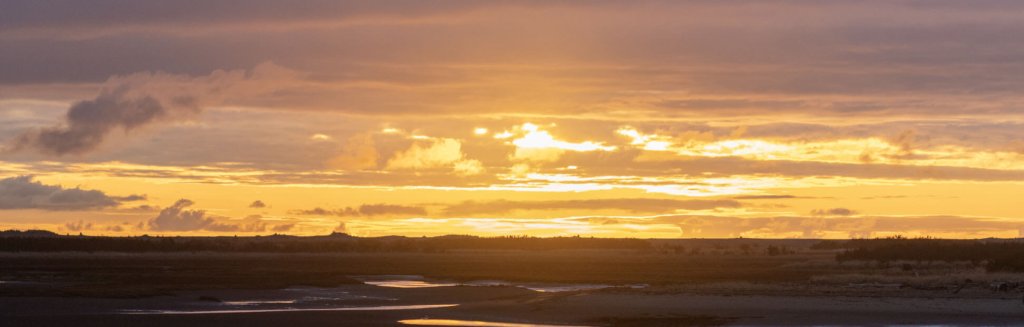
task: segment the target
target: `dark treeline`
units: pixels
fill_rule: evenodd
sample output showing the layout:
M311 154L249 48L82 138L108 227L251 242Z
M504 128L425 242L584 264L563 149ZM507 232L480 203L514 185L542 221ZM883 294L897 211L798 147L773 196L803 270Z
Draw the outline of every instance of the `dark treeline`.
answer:
M650 242L637 239L623 239L568 237L541 238L520 236L500 237L449 236L414 238L396 236L365 238L338 233L326 236L314 236L304 237L280 235L241 237L153 237L147 236L131 237L63 236L44 231L0 231L0 252L59 252L68 251L91 252L196 252L204 251L217 252L310 252L314 253L337 252L403 252L441 252L449 250L549 250L584 249L623 249L638 250L651 248Z
M934 261L949 262L970 262L976 265L983 265L988 271L1024 271L1024 242L1013 240L994 239L982 240L956 240L925 238L911 239L897 236L888 238L876 239L859 239L844 241L822 241L813 247L819 249L845 249L835 257L840 261L858 260L883 262L904 261L930 262Z

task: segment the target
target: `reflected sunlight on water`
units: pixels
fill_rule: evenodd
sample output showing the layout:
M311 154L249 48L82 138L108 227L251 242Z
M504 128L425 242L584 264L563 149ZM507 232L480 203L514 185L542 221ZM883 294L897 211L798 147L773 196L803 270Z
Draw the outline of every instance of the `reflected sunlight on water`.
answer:
M357 276L356 279L362 280L365 284L383 287L400 288L421 288L440 287L463 286L507 286L523 288L538 292L560 292L583 291L620 287L631 288L644 288L649 285L643 284L617 285L599 284L569 284L547 283L515 283L498 280L486 280L470 281L461 283L455 282L434 281L419 275L383 275L379 276Z
M252 301L224 301L220 303L227 305L248 306L270 304L295 304L298 300L256 300Z
M442 283L425 281L415 280L383 280L379 281L363 281L366 284L384 287L401 288L420 288L439 287L456 286L459 284L451 283Z
M584 326L552 325L548 324L515 323L466 320L438 319L409 319L397 321L401 324L425 326L470 326L493 327L586 327Z
M172 310L133 310L121 312L121 314L154 315L191 315L214 314L237 314L256 313L279 312L312 312L335 311L381 311L410 310L429 309L455 307L459 304L430 304L426 305L404 305L382 306L349 307L327 308L289 308L267 309L235 309L213 310L198 310L194 311Z

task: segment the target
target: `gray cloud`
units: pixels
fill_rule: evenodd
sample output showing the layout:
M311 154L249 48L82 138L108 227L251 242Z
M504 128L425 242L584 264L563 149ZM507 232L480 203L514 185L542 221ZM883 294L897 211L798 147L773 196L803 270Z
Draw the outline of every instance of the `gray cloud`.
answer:
M569 209L604 210L609 209L648 213L666 213L678 210L705 210L723 208L738 208L742 206L740 202L731 199L711 200L688 200L637 198L618 198L613 199L560 200L544 201L510 201L506 200L488 201L468 201L447 206L444 210L445 215L452 216L468 216L484 214L503 214L518 210L548 210Z
M560 96L567 102L534 108L511 106L519 110L574 112L629 106L675 114L721 112L762 114L764 109L835 114L958 113L1020 113L1016 93L1024 83L1018 58L1024 49L1015 37L1024 26L1014 14L1022 8L1021 3L989 1L968 8L954 1L933 1L924 7L913 1L881 2L846 2L792 1L738 5L703 1L647 1L641 7L612 2L519 1L511 3L385 1L368 3L312 1L296 7L272 1L254 1L241 8L229 1L187 1L171 3L141 3L114 1L84 4L73 1L10 1L0 3L0 20L5 23L0 35L0 84L97 82L110 75L153 69L192 74L219 68L249 66L270 59L342 84L374 85L343 90L298 90L290 100L261 103L282 108L307 107L318 100L333 110L367 113L479 112L478 104L538 95ZM571 93L544 86L533 89L480 78L498 72L514 77L556 77ZM640 91L655 91L659 96L638 98ZM484 101L462 103L463 98Z
M853 215L859 213L856 211L851 209L845 208L841 208L818 209L812 210L810 214L817 216L848 216Z
M71 154L81 154L96 150L114 131L122 131L126 135L137 129L160 122L177 121L191 119L199 115L203 106L219 103L226 97L264 92L269 85L266 80L285 79L294 77L291 71L269 63L262 63L250 71L215 71L207 76L196 77L147 72L109 78L100 92L94 99L76 102L67 111L63 118L63 122L55 126L31 130L16 137L8 150L13 152L30 149L46 154L59 156Z
M310 209L294 210L290 212L301 215L327 216L334 215L344 215L345 213L344 209L334 210L325 209L320 207L315 207L317 208Z
M113 196L114 199L120 201L125 202L136 201L140 201L148 199L148 196L144 194L132 194L134 195L124 196Z
M321 207L305 210L295 210L291 213L303 215L330 216L348 217L369 216L422 216L427 215L426 208L419 206L411 206L387 204L364 204L357 207L348 207L336 209L325 209Z
M260 200L256 200L249 205L249 208L264 208L267 206L264 202Z
M109 92L104 92L94 99L75 103L67 112L64 125L46 128L22 134L15 142L14 149L32 148L44 153L59 155L84 153L92 150L99 146L110 132L120 129L127 133L134 129L168 117L174 112L191 115L199 113L199 109L192 98L179 98L172 103L163 103L150 95L137 98L130 98L126 95L127 89L122 88Z
M263 232L267 230L268 226L264 223L260 221L253 221L249 222L243 222L231 224L214 223L202 229L217 232L239 232L248 233Z
M31 38L53 36L53 27L71 29L65 32L84 38L136 33L142 30L149 33L179 35L198 32L191 28L175 31L174 26L186 25L214 31L221 30L238 30L245 27L269 30L336 26L342 23L370 17L386 22L402 23L398 18L435 15L469 10L489 4L461 1L440 1L428 4L419 1L395 0L375 2L323 1L305 1L303 6L288 6L277 1L259 0L247 1L246 6L238 6L230 1L196 1L188 0L171 3L140 3L116 0L101 0L91 5L84 5L76 1L56 0L43 4L36 1L11 0L0 4L0 19L4 20L8 36ZM252 26L259 21L267 26ZM310 26L309 21L317 23Z
M86 190L79 188L64 188L58 185L47 185L33 180L33 176L27 175L0 179L0 209L33 209L56 210L74 210L97 209L117 206L123 202L141 200L146 198L142 195L133 195L121 197L108 195L101 191L95 190Z
M878 235L908 234L940 236L944 234L990 236L994 233L1015 233L1022 227L1020 222L1001 219L957 216L904 216L816 217L764 217L748 218L721 216L702 216L681 215L659 217L655 219L643 221L635 219L619 219L631 223L673 224L680 228L682 237L731 237L763 235L786 235L804 238L837 237L863 238ZM593 218L595 223L602 223L604 218Z
M85 222L82 220L75 221L64 223L64 229L75 232L79 232L92 229L94 224L90 222Z
M290 230L296 225L292 223L293 224L282 224L276 225L271 228L272 231L277 232L285 232Z
M194 204L193 200L181 199L170 206L161 210L158 216L146 222L150 230L157 231L175 231L179 232L192 231L237 232L248 233L263 232L270 228L276 231L291 229L282 225L268 226L259 215L250 216L240 220L228 220L223 217L214 217L209 215L203 210L192 210L186 209Z
M207 217L206 212L202 210L187 210L186 208L194 204L193 201L186 199L180 199L170 206L161 210L158 216L148 221L148 225L151 230L160 231L194 231L207 229L215 224L214 219Z
M427 213L424 208L416 206L393 205L387 204L363 204L358 209L359 214L367 216L388 215L426 215Z
M645 198L620 198L612 199L570 200L546 201L512 201L506 200L484 201L468 201L452 204L442 204L443 208L439 214L447 217L504 214L519 210L556 210L560 209L613 210L621 210L640 213L668 213L677 210L704 210L724 208L738 208L742 206L740 202L731 199L703 200L650 199ZM424 205L365 204L357 207L348 207L336 209L326 209L321 207L305 210L293 210L293 214L324 216L354 217L385 216L427 216L429 212Z
M122 232L126 230L123 225L128 226L133 224L126 222L119 225L118 224L108 225L102 225L87 221L79 220L75 221L66 222L62 227L63 230L71 232L93 232L97 231L114 232Z

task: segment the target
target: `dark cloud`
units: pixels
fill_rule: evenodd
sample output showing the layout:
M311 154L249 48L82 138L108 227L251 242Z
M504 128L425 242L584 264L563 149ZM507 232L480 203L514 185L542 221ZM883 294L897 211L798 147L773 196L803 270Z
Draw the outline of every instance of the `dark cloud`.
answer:
M742 206L740 202L731 199L709 200L691 200L636 198L620 198L616 199L557 200L545 201L510 201L506 200L488 201L468 201L447 206L444 210L444 214L448 216L466 216L509 213L518 210L557 210L561 209L594 210L623 210L632 212L655 213L669 213L678 210L704 210L724 208L738 208Z
M268 226L259 215L253 215L240 220L229 220L223 217L212 217L203 210L192 210L186 209L195 203L189 199L180 199L170 206L160 211L159 215L146 223L150 230L157 231L176 231L180 232L191 231L236 232L248 233L263 232L270 228L285 228L276 226Z
M211 224L203 229L205 230L217 232L239 232L248 233L263 232L267 230L268 226L264 223L260 221L253 221L249 222L241 222L232 224L222 223Z
M257 93L267 90L266 80L295 77L290 71L269 63L263 63L248 71L229 71L217 70L206 76L197 77L147 72L109 78L98 95L94 99L76 102L67 111L61 123L55 126L32 130L17 136L9 147L12 152L29 149L56 156L87 153L96 149L115 131L122 131L125 135L139 128L161 122L186 120L197 117L204 106L219 103L226 97Z
M833 115L954 112L974 114L1020 113L1012 103L1024 82L1018 57L1024 50L1015 36L1024 26L1015 15L1023 5L1010 2L987 2L968 8L945 1L925 7L912 2L841 2L793 1L734 5L705 1L648 1L640 7L611 2L517 1L513 3L442 1L425 4L414 1L350 2L306 1L300 7L272 1L254 1L243 7L228 1L195 1L148 3L105 1L98 4L69 1L14 1L0 3L0 49L0 83L19 84L101 80L109 75L156 69L191 74L222 68L249 66L268 59L323 76L325 81L373 86L344 89L291 91L294 100L260 103L281 108L317 108L364 113L478 112L486 104L504 100L558 98L566 101L523 106L490 106L486 107L561 113L640 107L671 114L720 112L746 114L786 111ZM556 78L562 90L529 81ZM510 78L490 79L496 72ZM642 97L637 93L654 93L658 96Z
M198 113L199 109L192 98L181 98L173 103L163 103L150 95L137 98L130 98L126 95L127 89L123 88L101 94L93 100L82 101L72 105L67 112L64 125L42 129L23 134L15 140L14 150L30 148L49 154L59 155L84 153L96 149L104 140L108 134L116 130L122 130L126 133L134 129L171 116L181 116L171 112L178 112L189 115Z
M122 197L110 196L101 191L95 190L87 190L79 188L64 188L58 185L46 185L33 180L33 176L27 175L0 179L0 209L33 209L56 210L74 210L97 209L117 206L123 202L145 199L145 195L133 195Z
M150 32L175 34L173 26L183 24L211 29L223 28L236 30L240 27L261 28L251 24L260 21L270 29L288 28L289 23L316 22L330 26L330 22L342 22L370 17L385 21L392 21L396 18L432 15L470 10L487 5L470 1L440 1L428 4L410 0L393 0L376 2L320 1L305 1L303 6L292 6L269 0L246 1L246 6L238 6L235 2L222 0L206 1L185 0L171 3L142 3L118 0L101 0L91 5L84 5L79 2L62 0L48 1L44 4L37 1L11 0L0 5L0 18L8 29L26 31L42 36L48 28L58 27L75 30L87 30L93 33L83 36L133 33L132 27L145 29ZM146 27L164 27L155 30Z
M319 207L315 208L306 210L296 210L290 211L295 214L306 215L324 216L335 215L339 213L344 213L344 209L339 209L342 211L330 210Z
M268 206L261 200L256 200L249 205L249 208L264 208Z
M194 231L207 229L215 224L214 218L207 217L205 210L189 210L185 209L195 203L187 199L180 199L170 206L160 211L158 216L148 221L148 225L151 230L160 231Z
M398 205L380 204L366 204L361 206L357 209L360 215L368 216L389 215L426 215L427 213L423 207Z
M125 202L138 201L142 201L148 199L148 196L144 194L132 194L134 195L124 196L117 196L111 197L119 201Z
M68 222L64 224L64 229L69 231L78 232L89 230L93 229L93 223L89 222L85 222L81 220L76 221Z
M68 222L63 225L63 229L67 231L74 232L78 232L93 231L98 230L110 232L121 232L126 231L124 227L120 225L109 225L105 226L101 225L97 225L92 222L88 222L83 220L74 221ZM125 225L129 225L131 224L126 222Z

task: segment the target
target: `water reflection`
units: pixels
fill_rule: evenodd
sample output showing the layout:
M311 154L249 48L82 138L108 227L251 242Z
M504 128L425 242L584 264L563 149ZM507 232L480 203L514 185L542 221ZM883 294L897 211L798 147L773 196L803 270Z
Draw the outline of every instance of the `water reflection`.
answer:
M264 309L233 309L211 310L132 310L120 312L123 314L144 315L197 315L220 314L238 314L257 313L280 312L312 312L335 311L384 311L407 310L416 310L454 307L459 304L427 304L425 305L402 305L380 306L347 307L325 308L286 308Z
M440 287L463 286L478 286L482 287L497 286L506 286L523 288L538 292L561 292L582 291L621 287L630 288L644 288L649 285L643 284L619 285L597 284L569 284L547 283L514 283L498 280L483 280L460 283L430 280L422 276L414 275L382 275L378 276L356 276L355 278L361 280L366 284L383 287L400 288L421 288Z
M225 305L248 306L252 306L272 304L296 304L297 300L256 300L252 301L226 301L220 302Z
M647 287L649 285L643 284L622 285L590 284L524 284L515 286L539 292L563 292L582 291L622 287L635 289Z
M456 286L459 284L451 283L444 283L414 280L383 280L379 281L363 281L366 284L384 287L401 288L420 288L441 287Z
M408 319L397 321L401 324L408 325L431 326L471 326L494 327L572 327L574 326L560 325L541 324L521 323L497 322L484 321L464 320L442 319ZM578 327L584 327L582 326L575 326Z

